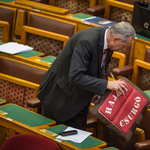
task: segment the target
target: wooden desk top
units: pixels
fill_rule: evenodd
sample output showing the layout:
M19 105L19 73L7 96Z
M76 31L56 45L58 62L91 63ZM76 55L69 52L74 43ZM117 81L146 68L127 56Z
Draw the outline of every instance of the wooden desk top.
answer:
M54 137L55 137L54 140L59 142L63 144L63 145L67 145L70 149L83 150L81 149L88 150L93 150L103 148L107 146L107 143L99 139L95 138L91 136L88 136L83 142L79 143L74 142L67 140L63 140L57 139L58 134L59 132L63 132L67 127L67 126L61 124L59 125L58 125L45 129L40 130L41 134L44 134L47 138L47 136Z
M57 7L50 5L39 3L33 1L25 0L16 0L15 3L21 5L27 6L32 8L35 9L39 9L36 11L40 10L39 11L43 10L44 11L50 12L62 15L68 14L69 13L69 9L65 9L63 8Z
M14 120L18 122L26 125L31 127L35 127L45 125L55 125L56 123L55 121L38 114L24 108L15 104L7 104L0 107L0 115L3 115L4 119L9 118L8 120L14 121L12 120Z
M0 105L2 105L6 103L6 100L0 99Z

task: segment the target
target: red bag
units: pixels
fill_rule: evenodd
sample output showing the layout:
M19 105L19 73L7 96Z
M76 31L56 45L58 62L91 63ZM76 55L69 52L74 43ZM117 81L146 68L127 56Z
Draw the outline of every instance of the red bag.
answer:
M143 116L147 109L150 103L150 98L141 90L137 87L130 81L127 79L123 77L120 79L127 83L128 87L128 91L124 93L126 94L125 95L121 95L118 97L116 96L116 92L114 91L106 90L105 94L102 98L100 102L96 103L90 111L92 114L114 131L119 135L120 135L128 141L129 141L132 136L134 131L136 127L140 122L142 120Z

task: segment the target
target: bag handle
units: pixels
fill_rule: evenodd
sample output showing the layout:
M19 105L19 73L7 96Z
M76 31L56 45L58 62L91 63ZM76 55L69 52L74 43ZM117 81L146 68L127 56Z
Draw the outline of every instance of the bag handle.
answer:
M138 4L139 5L145 8L150 9L150 4L148 2L144 1L139 1Z

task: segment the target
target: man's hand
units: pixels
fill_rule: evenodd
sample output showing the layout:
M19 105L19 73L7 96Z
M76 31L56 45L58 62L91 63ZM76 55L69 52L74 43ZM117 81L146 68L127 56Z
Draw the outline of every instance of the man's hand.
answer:
M107 89L111 90L116 91L116 94L118 98L120 94L126 95L125 94L126 91L127 93L127 84L125 82L121 81L108 81L107 88Z

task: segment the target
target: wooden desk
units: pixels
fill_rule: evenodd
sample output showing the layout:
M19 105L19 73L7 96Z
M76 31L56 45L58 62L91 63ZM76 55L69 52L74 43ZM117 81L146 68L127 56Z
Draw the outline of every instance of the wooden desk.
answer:
M6 100L0 99L0 106L6 103Z
M41 65L37 62L34 62L34 60L39 59L45 55L45 54L40 52L34 51L26 51L28 52L19 53L15 55L4 53L0 52L0 56L5 56L3 57L11 58L16 60L21 61L25 63L27 63L31 65L35 65L39 67L42 67L43 69L43 65ZM46 67L47 69L47 66Z
M78 31L89 28L94 27L99 25L92 24L88 24L84 22L81 20L74 18L70 17L73 15L71 14L62 15L54 13L53 13L46 11L43 10L39 11L32 8L28 6L19 5L11 3L7 3L0 1L0 5L5 6L14 7L12 8L22 9L33 12L37 12L37 13L49 16L54 17L58 19L62 19L66 21L72 22L73 23L77 23L77 31ZM39 4L40 6L40 3Z
M101 140L95 138L91 136L87 137L84 141L80 143L77 143L67 140L68 141L64 140L65 141L55 138L57 137L59 132L62 132L68 127L64 125L56 125L58 126L49 127L51 128L43 129L39 130L40 133L45 136L52 139L53 137L53 140L57 142L57 143L60 147L63 150L63 148L64 150L83 150L81 149L88 150L92 150L97 149L97 150L101 148L103 148L107 146L107 143ZM64 148L65 145L66 146L68 147L65 149Z
M0 107L0 133L3 133L1 134L0 135L0 145L2 145L4 141L5 134L8 134L7 137L8 138L16 134L16 133L29 134L39 134L35 132L35 129L41 130L39 129L47 128L56 124L56 122L43 116L28 110L24 108L14 104L7 104ZM4 132L4 128L6 129ZM6 132L7 131L9 132Z
M53 13L49 11L41 10L39 11L38 9L34 9L31 7L23 5L19 5L15 3L8 3L0 1L0 5L3 6L8 6L14 8L18 9L17 10L17 18L18 16L20 17L16 19L20 21L16 22L15 27L15 32L13 32L14 36L13 34L14 39L13 37L12 41L16 41L19 42L20 40L21 39L17 39L16 36L20 36L21 35L22 27L22 26L26 24L24 24L25 14L27 14L29 12L38 12L36 13L52 17L63 20L68 22L77 24L77 32L81 30L93 27L100 26L98 25L97 25L85 22L81 20L77 19L73 17L72 16L71 18L72 14L61 15L59 14ZM41 3L36 4L39 5L41 5ZM23 9L22 10L22 11L19 10Z
M55 125L55 121L49 119L45 117L30 111L26 109L21 107L14 104L6 104L8 105L1 106L0 109L0 144L2 145L4 141L4 137L6 134L8 138L16 134L16 133L29 134L34 134L43 136L55 141L59 145L62 150L82 150L80 149L89 150L97 150L103 147L106 147L106 142L100 140L90 136L91 137L89 137L81 143L75 143L70 141L66 141L58 140L56 137L59 132L61 132L67 128L67 126L63 125L54 126ZM52 126L53 126L55 127L53 129ZM55 134L52 133L56 132L55 133ZM5 131L4 129L5 127Z
M11 58L22 62L26 63L30 65L34 65L38 67L43 67L41 68L49 69L50 66L54 60L55 57L53 56L48 56L44 57L45 55L45 54L40 52L34 51L29 51L20 53L14 55L0 52L0 56L3 56L7 58ZM0 42L0 45L4 44Z
M46 57L35 59L33 60L36 62L41 63L39 64L43 65L44 68L44 66L48 68L49 68L56 58L57 57L51 56L46 56Z
M58 14L63 15L65 15L69 13L69 9L65 9L63 8L57 7L50 5L39 3L33 1L25 0L16 0L15 2L18 6L18 4L21 5L29 7L31 7L31 8L36 10L37 11L42 11L40 10L45 11Z
M40 59L41 57L45 56L45 54L37 51L31 50L33 51L28 51L20 53L18 53L14 55L6 53L4 53L0 52L0 56L3 56L8 58L12 58L18 60L20 60L24 62L29 61L29 62L36 59ZM0 46L1 45L5 43L0 42Z
M28 51L16 54L17 55L14 55L15 58L19 58L32 60L45 56L45 54L37 51L31 50L33 51Z
M122 20L126 21L128 20L126 20L123 18L125 14L124 14L127 10L129 16L131 12L131 16L132 15L134 7L133 5L119 1L113 0L108 0L106 1L105 2L105 11L106 9L104 16L104 18L119 22L120 20L117 20L121 18L122 17L121 21ZM112 7L114 8L118 8L123 11L122 12L120 15L120 18L119 17L117 18L116 16L116 19L113 19L112 14L111 10L112 12ZM128 21L128 22L131 22L131 17ZM126 19L128 19L127 17Z
M143 92L146 93L149 98L150 96L150 90L147 90Z
M21 52L23 53L18 53L14 55L6 53L4 53L0 52L0 56L5 56L11 58L26 59L32 59L30 60L36 59L40 57L46 56L44 55L46 54L37 51L31 50L32 51ZM0 42L0 46L1 45L5 43Z
M57 57L52 56L48 56L44 57L45 54L40 52L34 51L28 51L26 52L19 53L15 55L14 55L0 52L0 56L5 56L3 57L11 58L27 63L33 65L31 64L44 68L49 69L50 66L55 59ZM1 45L4 43L0 42L0 46Z
M1 0L1 1L9 3L15 1L13 0Z
M24 52L25 55L14 55L3 53L0 52L0 56L13 59L20 61L29 65L33 65L38 67L41 68L46 69L48 70L54 60L55 57L53 56L48 56L44 57L41 55L42 56L38 55L37 55L30 57L30 54L32 54L32 52L27 54L27 55L29 57L24 56L26 55ZM43 52L42 54L44 54Z

